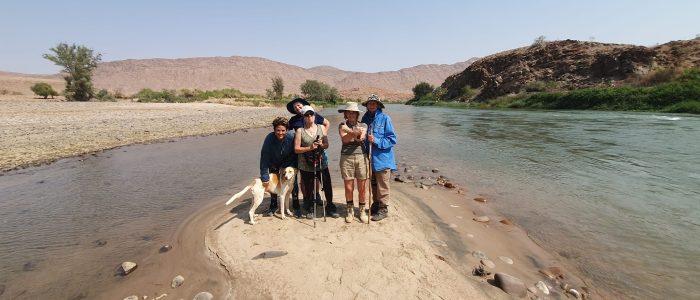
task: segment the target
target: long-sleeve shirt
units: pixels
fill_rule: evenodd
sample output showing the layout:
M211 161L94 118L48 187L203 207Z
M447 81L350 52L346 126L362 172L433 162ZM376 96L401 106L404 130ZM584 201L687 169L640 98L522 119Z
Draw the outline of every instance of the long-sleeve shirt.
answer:
M372 168L374 172L388 169L397 170L393 148L397 143L397 139L391 119L388 115L384 114L381 109L378 109L374 115L370 112L365 113L362 118L361 122L369 125L372 135L374 135L374 141L371 146L372 152ZM365 144L369 144L368 139Z
M261 151L260 162L260 177L263 182L270 181L269 171L272 170L278 170L290 166L297 167L297 156L294 150L294 132L288 131L284 139L280 142L276 137L273 131L265 137Z

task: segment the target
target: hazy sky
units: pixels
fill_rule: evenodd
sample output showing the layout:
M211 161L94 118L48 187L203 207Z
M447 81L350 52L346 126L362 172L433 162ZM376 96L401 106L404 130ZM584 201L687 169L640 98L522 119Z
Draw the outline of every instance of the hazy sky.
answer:
M649 46L674 40L695 38L700 32L700 1L645 1L639 0L609 1L539 1L535 0L507 1L359 1L174 1L60 1L2 0L0 11L0 70L27 73L55 73L60 69L40 56L60 42L82 44L103 54L103 61L148 58L170 58L224 56L256 56L304 67L331 65L345 70L370 72L395 70L420 64L442 63L449 64L531 44L536 37L545 36L547 40L573 39Z

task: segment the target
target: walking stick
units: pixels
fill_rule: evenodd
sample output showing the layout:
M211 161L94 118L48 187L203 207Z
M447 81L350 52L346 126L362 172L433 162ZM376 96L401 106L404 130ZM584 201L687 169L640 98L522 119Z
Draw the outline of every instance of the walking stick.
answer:
M318 163L316 158L314 154L314 171L313 188L312 204L313 206L313 220L314 228L316 228L316 201L317 187L316 183L317 177L317 171L316 171ZM317 137L316 141L317 139L318 141L318 135ZM314 151L316 150L311 150Z
M367 223L368 225L370 224L371 216L371 210L373 198L372 193L372 145L368 140L368 157L369 155L368 164L368 183L369 187L368 189L369 215ZM370 125L368 132L368 133L372 134L372 125Z
M329 200L325 198L325 194L322 202L323 204L323 219L325 223L326 221L326 201ZM323 171L322 173L320 169L319 172L319 177L322 177L318 179L320 183L321 189L322 190L324 190L323 181L322 179L323 175ZM318 160L320 164L322 157L322 153L324 152L320 151L318 153Z

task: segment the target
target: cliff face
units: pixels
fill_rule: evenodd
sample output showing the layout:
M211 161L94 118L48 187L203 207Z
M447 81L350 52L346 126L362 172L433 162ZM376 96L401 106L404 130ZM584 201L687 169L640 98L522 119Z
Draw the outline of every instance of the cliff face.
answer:
M625 80L635 76L645 74L654 69L680 67L678 68L700 67L700 39L690 41L677 41L650 48L641 46L587 42L569 40L549 42L516 49L488 56L474 62L462 72L448 77L441 86L447 91L443 99L455 99L460 97L467 86L478 91L474 100L481 101L519 92L530 82L556 82L560 88L573 89L608 84L615 81Z

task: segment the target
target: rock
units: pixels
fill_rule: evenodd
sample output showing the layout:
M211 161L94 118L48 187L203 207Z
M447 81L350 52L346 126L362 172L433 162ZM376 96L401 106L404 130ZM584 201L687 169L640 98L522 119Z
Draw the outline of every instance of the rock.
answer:
M494 282L496 286L500 288L507 293L516 297L523 298L527 296L527 290L523 281L513 276L503 273L496 273L494 278Z
M472 256L473 256L481 260L488 260L488 257L482 251L476 250L472 252Z
M572 295L578 299L583 299L582 294L576 290L574 289L570 289L566 292Z
M161 295L156 297L154 300L159 300L164 298L168 296L168 294L164 294L166 293L162 294Z
M514 263L512 259L508 257L500 256L499 255L499 259L508 264L512 265Z
M171 287L174 288L181 286L184 282L185 279L184 278L182 275L178 275L172 279L171 283Z
M495 263L490 260L486 259L483 259L479 262L485 266L492 269L495 268Z
M506 219L504 219L500 221L499 222L506 225L513 225L513 224L510 220Z
M472 234L467 234L467 237L472 238L474 238L474 235Z
M433 170L432 168L432 173L438 173L439 171L439 169L435 168Z
M405 179L400 175L397 176L393 179L398 182L402 182L401 183L405 182Z
M564 282L563 281L560 285L561 289L565 291L567 291L569 287L569 284Z
M553 280L556 279L563 279L564 277L563 271L558 267L546 267L548 268L540 269L539 272L541 273L548 277L548 278Z
M126 261L128 262L123 262L120 266L118 270L119 275L124 276L128 275L129 274L134 271L137 267L137 264L132 262L130 262Z
M165 244L167 245L163 245L159 250L160 253L164 253L169 251L174 247L171 245Z
M472 220L479 222L488 223L490 219L488 218L490 217L484 216L479 216L477 217L476 217Z
M447 188L451 188L449 189L456 188L456 187L453 183L449 182L447 182L443 185Z
M482 202L480 203L485 203L486 201L486 199L482 197L477 197L473 199L475 200L473 201Z
M535 285L543 294L548 295L549 295L549 290L545 283L541 281L540 281Z
M527 290L531 293L536 294L538 290L537 289L536 287L532 286L531 287L527 287Z
M201 292L197 294L196 294L193 300L211 300L213 299L213 295L211 293L207 292Z
M139 300L139 297L136 295L132 295L130 296L129 296L123 299L124 300Z

